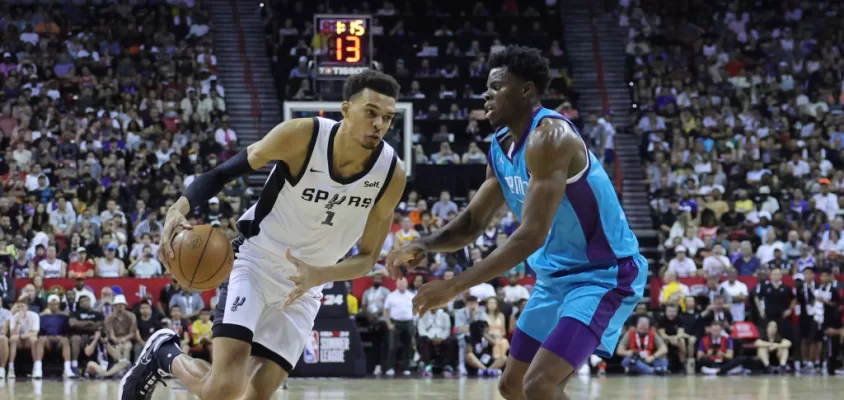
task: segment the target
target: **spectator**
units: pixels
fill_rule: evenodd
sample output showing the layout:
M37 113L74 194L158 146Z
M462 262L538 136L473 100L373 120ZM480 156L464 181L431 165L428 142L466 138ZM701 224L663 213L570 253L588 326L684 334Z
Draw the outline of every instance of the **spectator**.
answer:
M483 320L475 321L470 324L470 331L466 348L466 365L475 369L478 371L478 376L498 376L505 364L506 359L502 357L497 357L493 356L495 338L489 335L487 322Z
M76 260L69 265L67 269L68 271L68 277L85 277L89 278L94 277L96 267L92 261L87 258L87 249L84 247L78 247L76 250Z
M685 366L687 374L694 374L695 368L694 350L697 339L693 332L687 332L684 324L679 315L679 306L676 304L666 304L663 317L658 322L659 329L658 330L659 335L667 344L669 353L676 355L681 364Z
M470 288L469 293L472 296L476 297L480 301L485 303L487 299L496 297L496 292L494 286L489 283L485 282L474 286Z
M392 234L396 237L393 241L395 249L399 249L408 244L412 241L420 238L421 237L418 231L414 229L412 221L409 217L403 217L401 220L401 229ZM438 203L433 206L436 207Z
M464 307L455 309L454 313L455 327L460 351L458 352L459 358L459 371L461 375L466 375L465 360L469 344L467 337L470 332L470 327L473 322L482 321L486 321L487 317L484 311L480 308L478 299L471 295L466 298Z
M661 288L659 296L660 304L677 304L681 307L682 311L686 311L685 303L683 301L690 293L688 286L679 282L676 273L672 271L666 271L663 280L663 287Z
M729 333L733 325L734 319L730 311L725 307L725 300L723 296L719 294L713 296L711 303L707 307L700 315L700 317L705 327L711 326L712 322L718 322L721 326L723 332Z
M821 329L824 334L828 335L829 349L827 364L827 373L833 373L841 366L836 357L841 351L841 342L834 339L834 333L842 329L842 319L840 310L841 302L840 289L832 273L829 269L821 269L821 284L815 292L815 299L823 304L823 316L821 325Z
M757 301L761 302L759 309L764 310L765 322L776 321L780 327L779 331L786 337L791 336L784 330L789 324L786 323L786 318L790 317L792 311L791 306L791 298L792 290L782 282L782 270L775 269L770 271L769 282L763 289L759 296Z
M133 347L133 341L137 339L139 335L135 315L126 309L127 305L126 300L124 295L115 295L113 303L113 312L105 317L105 325L108 335L109 342L116 347L118 355L118 362L130 361ZM103 293L103 298L106 298L105 293Z
M85 283L84 278L76 277L74 284L74 288L76 291L77 297L77 301L81 300L82 297L89 297L93 306L96 302L96 298L94 294Z
M727 273L727 280L721 283L720 287L724 293L731 299L730 311L735 321L744 321L746 317L745 307L745 303L749 294L747 285L737 279L737 273L734 269L730 268Z
M89 296L79 296L78 306L75 311L71 312L69 322L70 331L71 335L70 339L71 355L71 369L78 374L78 364L79 356L82 351L94 338L103 328L103 315L93 310L91 306L92 302Z
M149 302L142 300L139 306L139 316L136 316L137 325L136 330L137 334L133 348L133 353L137 355L141 354L144 345L152 334L162 328L162 325L158 319L154 318L152 306Z
M519 283L519 279L518 274L511 273L508 278L508 285L502 288L503 294L503 300L505 303L516 304L523 300L526 300L531 296L527 288Z
M56 248L53 244L47 247L46 253L46 257L38 263L38 270L43 278L63 278L67 276L67 266L65 262L57 258L57 253Z
M713 320L709 327L709 333L704 336L699 345L697 353L697 364L701 366L701 370L704 374L711 375L733 373L740 373L743 369L742 365L744 360L740 357L736 358L734 354L734 345L732 340L722 329L721 324L717 321Z
M19 300L12 309L13 316L9 321L9 356L8 371L6 375L6 379L15 379L15 363L18 350L25 349L30 349L33 360L37 360L39 348L38 343L38 336L40 329L40 317L36 312L30 311L26 302ZM35 376L35 364L31 375Z
M387 376L392 376L396 373L394 369L397 360L404 370L402 375L410 375L410 355L413 349L411 343L415 335L413 323L413 313L412 304L413 294L407 290L407 279L399 278L396 282L396 290L390 293L385 299L383 311L384 320L390 333L389 340L389 350L385 358L382 362L382 368ZM403 349L400 353L399 348Z
M221 122L221 127L215 131L215 141L220 144L221 147L225 148L232 142L237 142L237 135L231 127L230 119L228 115L223 115Z
M675 257L670 262L667 268L667 270L675 273L679 278L685 278L697 276L697 267L692 259L688 258L686 254L686 247L682 245L675 247Z
M667 372L668 364L667 353L668 355L668 348L663 339L650 325L650 319L646 317L640 317L637 322L635 328L631 328L626 334L623 334L617 348L616 352L623 357L622 364L626 373L633 372L645 375L658 374L663 374Z
M170 308L169 318L162 319L162 324L167 328L171 329L178 334L181 339L181 347L183 351L189 351L190 347L189 327L190 323L187 319L183 318L182 309L178 306L174 306Z
M754 275L756 270L760 268L761 264L760 260L753 254L753 250L751 242L747 241L741 242L741 255L732 263L740 276L747 276Z
M153 255L152 248L149 244L143 247L143 253L142 257L134 261L129 267L129 271L137 278L150 278L159 276L163 273L161 264Z
M498 301L496 297L490 297L485 301L486 306L487 322L488 336L493 339L491 342L493 346L493 357L498 358L505 358L510 346L509 342L506 338L507 333L506 326L507 320L504 314L498 307Z
M42 366L42 359L47 351L57 349L61 351L64 364L63 377L68 378L73 378L77 375L71 370L71 348L69 338L69 333L68 316L60 311L60 298L56 295L50 295L48 302L48 308L41 313L40 319L41 335L38 340L37 344L38 348L34 362L32 375L33 379L39 379L43 377Z
M457 204L451 201L451 195L447 190L443 190L440 195L440 200L433 205L431 209L432 216L438 219L448 219L448 214L452 212L456 213L459 211Z
M757 350L757 356L767 373L779 373L786 370L789 356L789 350L791 346L791 342L780 335L778 329L778 324L774 321L770 321L767 325L764 333L754 344ZM771 353L774 353L775 359L775 365L771 365Z
M451 145L447 141L443 141L440 145L440 150L438 153L434 153L431 157L431 163L441 165L452 164L460 164L460 156L452 151ZM441 214L435 212L435 217Z
M711 254L703 259L703 272L704 276L716 276L718 277L726 275L728 270L732 269L732 264L727 256L723 246L719 243L717 243L713 246Z
M15 296L16 291L15 288L15 282L16 276L14 276L14 272L9 270L6 263L0 260L0 304L14 304L16 299Z
M112 244L108 244L105 249L105 257L97 259L97 276L103 278L114 278L127 276L127 271L122 260L116 258L117 246Z
M180 307L186 319L192 320L198 317L203 308L205 308L205 304L200 294L183 288L181 291L174 293L170 299L168 306L172 307L176 305Z
M208 361L211 362L213 358L212 333L211 329L212 326L210 309L204 308L200 311L199 318L190 325L190 330L191 346L190 350L191 354L207 354Z
M433 366L436 365L442 366L444 373L449 374L453 372L455 361L453 356L457 351L457 342L455 337L451 333L451 321L447 312L442 307L424 314L417 323L418 336L417 341L417 346L422 365L420 369L422 369L425 376L431 376L433 372Z
M115 361L120 359L120 354L117 348L107 340L107 334L104 329L96 331L84 348L83 355L83 364L88 377L94 379L101 379L119 375L131 365L128 361Z
M25 285L21 291L21 294L17 301L25 303L28 309L36 313L40 313L43 308L45 308L45 302L43 297L37 295L36 290L34 285L30 283Z
M8 322L14 317L11 311L4 308L3 298L0 296L0 380L5 379L6 375L5 368L9 360L9 326Z

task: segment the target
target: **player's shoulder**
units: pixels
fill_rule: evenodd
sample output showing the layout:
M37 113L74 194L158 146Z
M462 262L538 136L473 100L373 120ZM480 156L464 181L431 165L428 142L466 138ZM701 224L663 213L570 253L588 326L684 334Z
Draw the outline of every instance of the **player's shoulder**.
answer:
M582 140L578 132L573 128L569 122L563 119L553 118L544 118L529 136L527 143L526 150L531 153L539 153L544 154L547 152L557 153L570 151L575 152L580 149L580 144Z

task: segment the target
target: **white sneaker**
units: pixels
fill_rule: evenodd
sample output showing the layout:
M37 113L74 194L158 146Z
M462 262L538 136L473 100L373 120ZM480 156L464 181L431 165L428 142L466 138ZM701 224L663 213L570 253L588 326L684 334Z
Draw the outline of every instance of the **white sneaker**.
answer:
M577 374L581 376L587 376L591 374L591 369L589 364L587 363L583 363L579 369L578 368Z
M720 370L716 368L710 367L702 367L701 370L702 373L709 375L717 375Z
M70 369L65 369L63 373L63 378L67 378L72 379L77 377L75 373Z
M392 369L388 369L385 374L386 376L390 376L391 377L395 375L395 373L394 369L390 368Z
M378 376L379 376L382 374L382 370L380 365L376 365L373 371L373 375Z
M6 376L6 377L8 380L12 380L16 379L15 372L14 368L10 368Z
M411 371L409 370L405 370L401 373L405 376L409 376L411 375Z
M468 372L464 365L461 365L459 368L459 375L462 376L467 376L468 374Z
M6 373L5 368L0 367L0 380L4 380L6 376Z
M32 379L42 379L43 376L42 369L40 368L33 367L32 374Z

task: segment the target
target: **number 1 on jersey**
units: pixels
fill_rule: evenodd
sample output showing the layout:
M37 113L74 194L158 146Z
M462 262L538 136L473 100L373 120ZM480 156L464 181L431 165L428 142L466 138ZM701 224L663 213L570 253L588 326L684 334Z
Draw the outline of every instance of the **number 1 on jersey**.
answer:
M326 216L324 221L322 221L322 224L330 226L333 226L333 222L332 222L335 215L335 212L331 211L326 211Z

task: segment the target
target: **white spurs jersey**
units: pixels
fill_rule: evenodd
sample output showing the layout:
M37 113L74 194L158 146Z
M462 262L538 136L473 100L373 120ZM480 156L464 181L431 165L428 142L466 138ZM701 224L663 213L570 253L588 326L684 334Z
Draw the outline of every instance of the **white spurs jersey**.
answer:
M336 264L355 245L362 235L370 212L383 194L394 172L398 160L394 148L382 141L375 151L375 155L360 174L347 178L340 177L332 169L334 138L340 126L339 122L323 118L314 118L314 130L305 161L298 176L292 176L286 163L278 162L268 177L258 201L248 209L238 221L238 228L244 239L237 252L251 258L286 263L286 250L290 247L292 255L311 265L324 266Z

